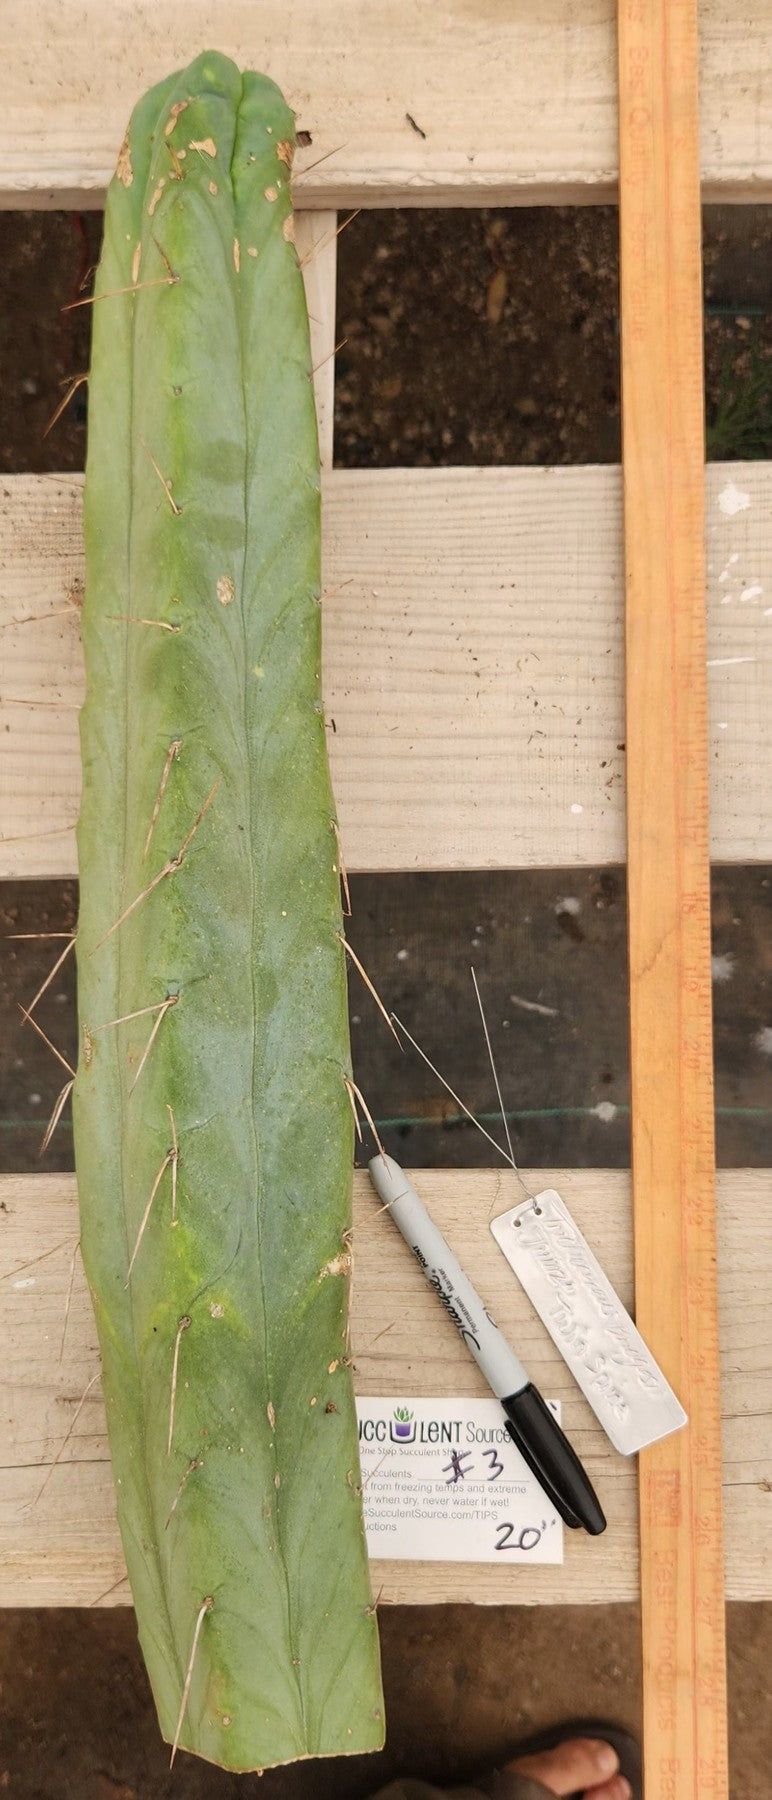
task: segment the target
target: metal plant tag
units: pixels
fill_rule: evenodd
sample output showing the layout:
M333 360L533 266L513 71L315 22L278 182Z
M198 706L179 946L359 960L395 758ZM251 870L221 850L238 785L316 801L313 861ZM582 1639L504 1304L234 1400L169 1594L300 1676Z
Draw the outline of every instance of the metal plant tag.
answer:
M492 1220L490 1230L615 1448L627 1456L684 1426L687 1416L557 1191L546 1190Z

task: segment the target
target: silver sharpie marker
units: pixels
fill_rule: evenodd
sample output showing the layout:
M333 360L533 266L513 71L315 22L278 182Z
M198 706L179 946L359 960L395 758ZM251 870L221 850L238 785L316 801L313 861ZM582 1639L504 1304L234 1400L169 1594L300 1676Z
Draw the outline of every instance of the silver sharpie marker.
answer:
M570 1443L513 1351L488 1315L483 1304L401 1167L391 1158L378 1155L368 1164L372 1183L484 1375L505 1414L505 1428L556 1510L570 1528L584 1527L592 1536L604 1532L607 1523L585 1471Z

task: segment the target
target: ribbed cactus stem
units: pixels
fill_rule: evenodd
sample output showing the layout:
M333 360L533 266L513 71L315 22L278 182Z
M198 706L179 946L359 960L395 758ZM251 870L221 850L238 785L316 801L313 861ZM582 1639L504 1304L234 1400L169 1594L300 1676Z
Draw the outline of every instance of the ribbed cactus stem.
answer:
M336 835L320 696L320 519L319 464L303 282L294 248L289 180L295 120L274 84L209 53L147 95L136 109L110 190L93 315L86 506L87 583L83 622L88 692L81 719L84 785L79 832L81 911L77 945L81 1052L74 1097L83 1254L96 1311L118 1515L145 1657L165 1738L234 1770L379 1747L383 1737L382 1698L358 1485L357 1425L346 1355L352 1150L349 1047Z

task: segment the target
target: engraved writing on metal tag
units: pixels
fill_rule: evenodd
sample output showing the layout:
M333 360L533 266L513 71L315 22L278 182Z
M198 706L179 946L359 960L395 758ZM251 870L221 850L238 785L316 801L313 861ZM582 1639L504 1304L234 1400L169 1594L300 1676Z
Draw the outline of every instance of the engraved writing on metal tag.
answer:
M628 1456L685 1425L687 1416L556 1190L546 1190L494 1219L490 1230L616 1449Z

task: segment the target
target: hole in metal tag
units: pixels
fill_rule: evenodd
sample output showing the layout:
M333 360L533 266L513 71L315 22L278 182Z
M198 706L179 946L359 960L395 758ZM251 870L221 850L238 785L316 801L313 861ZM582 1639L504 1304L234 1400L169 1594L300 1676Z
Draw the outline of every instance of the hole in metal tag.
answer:
M491 1221L491 1232L615 1448L627 1456L682 1427L688 1420L685 1412L557 1191L546 1190Z

